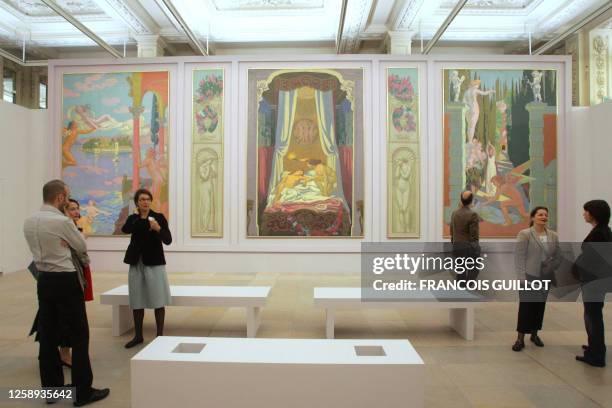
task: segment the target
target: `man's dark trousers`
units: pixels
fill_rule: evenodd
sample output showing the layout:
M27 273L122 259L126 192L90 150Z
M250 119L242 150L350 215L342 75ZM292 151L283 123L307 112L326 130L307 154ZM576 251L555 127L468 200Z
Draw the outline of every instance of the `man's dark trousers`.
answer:
M39 304L39 323L38 328L40 348L39 353L39 360L41 383L43 387L60 387L64 385L64 377L58 348L60 336L60 328L64 326L68 333L72 348L72 366L71 375L72 383L76 388L76 400L84 400L90 397L93 378L88 352L89 338L89 330L84 300L84 295L78 280L76 272L40 272L37 288Z

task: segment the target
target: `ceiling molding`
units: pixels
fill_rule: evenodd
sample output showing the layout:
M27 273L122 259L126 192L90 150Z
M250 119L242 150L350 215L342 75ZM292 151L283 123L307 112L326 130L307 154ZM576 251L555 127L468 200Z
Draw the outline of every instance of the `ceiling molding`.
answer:
M209 52L208 47L204 47L199 38L193 31L185 19L184 19L179 10L177 10L171 0L157 0L158 5L162 8L167 15L177 22L182 30L186 36L191 46L195 52L201 55L207 56Z
M95 0L99 7L105 11L107 15L111 16L114 19L123 22L134 34L138 35L157 34L160 28L153 19L139 3L126 0Z
M353 53L359 51L360 37L360 33L364 31L373 5L373 0L348 0L348 2L343 29L341 35L341 40L338 49L338 53Z
M449 26L460 12L467 2L469 0L459 0L455 5L440 27L426 45L422 53L427 55L436 44L444 33L445 33Z
M109 53L116 58L121 58L122 56L118 51L113 48L94 32L84 25L67 11L57 4L56 0L39 0L41 1L65 19L71 24Z
M312 9L323 8L325 1L323 0L211 0L213 6L216 11L224 12L227 11L267 11L284 10L307 9Z
M393 31L410 29L415 21L417 16L422 8L422 7L426 0L405 0L403 5L400 11L397 15L392 25L391 26Z
M522 0L517 1L513 0L477 0L475 1L471 1L466 5L462 11L462 14L467 15L502 15L525 16L530 14L546 0L527 0L528 2L526 6L512 6L512 4L526 3ZM447 1L443 0L440 8L446 15L452 9L456 1Z
M569 24L571 20L585 13L589 9L599 2L592 0L570 0L572 1L567 1L560 7L552 12L547 16L542 21L537 27L538 28L537 32L541 33L545 33L558 30L567 24Z

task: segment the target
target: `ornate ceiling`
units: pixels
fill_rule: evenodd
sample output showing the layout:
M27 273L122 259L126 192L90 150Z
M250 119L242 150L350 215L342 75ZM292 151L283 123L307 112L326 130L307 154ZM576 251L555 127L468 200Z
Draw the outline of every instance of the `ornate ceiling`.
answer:
M338 33L342 0L171 0L192 31L205 43L207 39L218 49L228 46L261 47L278 44L294 48L313 46L334 48ZM469 0L443 36L442 41L509 43L515 41L525 42L529 31L535 39L547 39L562 31L609 0ZM348 0L339 50L346 53L381 50L389 31L404 31L417 40L431 38L455 5L456 0ZM159 0L55 0L58 4L107 42L114 45L135 44L144 37L159 36L162 43L170 49L185 49L188 39L178 24ZM93 42L38 0L0 0L0 47L7 48L21 44L25 38L28 47L47 51L50 56L74 47L93 46Z

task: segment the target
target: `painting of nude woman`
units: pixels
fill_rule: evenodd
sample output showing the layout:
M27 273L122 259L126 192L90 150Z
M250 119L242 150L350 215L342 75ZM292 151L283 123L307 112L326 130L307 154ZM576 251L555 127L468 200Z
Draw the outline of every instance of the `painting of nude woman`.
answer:
M121 235L120 229L128 215L134 211L132 195L139 188L148 188L153 196L152 208L169 218L168 187L168 96L169 78L167 71L145 72L74 73L63 75L61 144L62 166L62 178L71 188L72 196L81 203L82 216L79 226L90 236Z
M448 237L450 214L457 207L461 190L471 190L475 196L474 210L481 216L480 231L481 238L514 238L520 230L529 227L529 211L536 206L546 206L549 210L549 223L554 230L557 226L557 74L556 70L532 69L444 69L443 73L444 83L444 201L443 205L444 219L443 234Z
M363 237L363 71L359 69L249 69L248 74L248 138L247 161L247 237Z

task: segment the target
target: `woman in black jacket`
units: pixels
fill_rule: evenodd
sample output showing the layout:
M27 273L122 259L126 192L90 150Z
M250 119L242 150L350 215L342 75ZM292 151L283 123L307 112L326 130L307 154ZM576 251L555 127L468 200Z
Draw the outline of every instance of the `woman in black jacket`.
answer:
M143 329L144 309L149 308L155 309L155 318L157 330L157 336L163 335L165 311L165 306L170 304L170 290L165 269L165 258L162 244L170 245L172 240L167 221L163 214L151 210L152 195L147 189L138 189L134 196L134 201L137 207L136 213L129 216L122 228L122 233L131 234L130 242L125 255L124 262L130 265L128 282L130 306L133 311L135 334L134 338L125 345L127 349L143 342Z
M611 252L612 232L608 225L610 218L610 208L607 202L603 200L593 200L584 204L584 220L594 226L582 243L582 254L576 259L574 270L582 284L582 293L584 309L584 318L585 326L588 337L588 345L583 346L584 354L576 356L576 360L598 367L605 367L606 351L604 333L603 310L606 292L610 291L610 282L612 278L610 259Z

